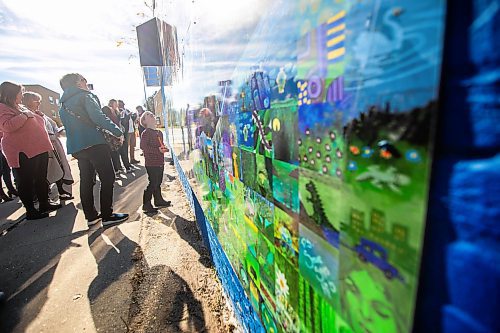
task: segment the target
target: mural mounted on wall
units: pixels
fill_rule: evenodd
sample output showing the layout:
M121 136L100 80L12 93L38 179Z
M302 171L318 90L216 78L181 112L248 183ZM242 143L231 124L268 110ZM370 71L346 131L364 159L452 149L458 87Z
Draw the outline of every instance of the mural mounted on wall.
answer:
M302 0L266 11L249 41L240 63L253 63L254 67L237 66L233 79L220 78L221 93L217 96L207 96L199 109L191 115L194 170L193 188L201 201L205 213L267 332L411 332L424 230L431 154L432 123L436 117L445 5L445 0L399 1L310 1Z

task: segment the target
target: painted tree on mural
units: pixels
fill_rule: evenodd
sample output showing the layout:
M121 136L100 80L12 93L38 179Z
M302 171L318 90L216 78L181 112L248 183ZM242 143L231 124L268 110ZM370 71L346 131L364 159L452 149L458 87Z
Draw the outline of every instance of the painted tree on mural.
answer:
M311 180L308 184L307 182L306 188L310 194L310 198L307 198L308 201L312 203L314 212L312 216L313 220L318 224L321 225L321 224L325 224L325 225L330 223L327 216L326 216L321 199L316 188L316 187L312 181Z

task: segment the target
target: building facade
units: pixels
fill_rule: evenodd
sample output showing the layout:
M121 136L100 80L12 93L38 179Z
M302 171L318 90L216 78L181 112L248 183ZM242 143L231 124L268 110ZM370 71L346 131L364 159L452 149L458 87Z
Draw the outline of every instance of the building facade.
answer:
M149 110L151 111L155 114L157 121L157 125L161 127L165 127L165 122L163 110L163 100L162 96L161 91L157 91L153 96L153 102L154 110ZM172 108L171 101L167 100L167 113L168 115L168 111L172 110Z
M50 89L38 84L32 85L23 85L26 91L30 91L35 92L41 95L42 99L40 109L43 113L52 118L58 125L62 124L59 116L59 112L60 94Z

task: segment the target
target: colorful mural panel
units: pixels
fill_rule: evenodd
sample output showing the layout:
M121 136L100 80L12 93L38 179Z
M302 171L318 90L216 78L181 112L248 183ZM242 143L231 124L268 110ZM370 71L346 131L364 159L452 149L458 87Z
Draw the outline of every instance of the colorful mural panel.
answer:
M189 153L193 162L193 188L202 201L204 211L267 332L411 332L425 222L434 121L436 117L445 5L445 0L397 1L388 0L360 1L299 0L269 4L245 40L247 47L234 67L232 78L218 78L220 94L209 94L190 112L194 146Z

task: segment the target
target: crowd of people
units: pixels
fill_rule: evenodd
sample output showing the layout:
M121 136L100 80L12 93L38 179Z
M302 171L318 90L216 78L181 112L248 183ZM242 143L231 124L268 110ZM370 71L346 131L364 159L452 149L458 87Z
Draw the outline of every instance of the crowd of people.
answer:
M6 81L0 85L0 173L7 190L6 194L0 182L0 201L11 201L17 195L26 210L26 220L40 219L49 217L49 213L62 207L60 202L74 199L72 188L74 181L69 162L66 154L71 154L77 161L80 178L80 199L84 215L89 227L101 222L104 227L126 221L130 215L113 211L113 190L115 181L121 173L131 173L140 168L135 155L137 131L141 137L140 146L143 152L149 183L143 194L143 212L155 213L159 207L168 207L171 203L163 199L160 187L163 179L164 167L164 154L168 151L163 142L163 134L156 129L156 117L139 105L134 112L128 110L122 100L111 99L106 106L102 107L98 97L88 89L87 81L81 74L71 73L62 77L60 84L63 91L59 115L63 125L59 127L56 122L39 110L42 96L33 92L25 91L22 85ZM100 212L95 208L94 189L98 177L100 186ZM58 191L59 202L49 199L51 188ZM64 131L66 135L66 151L59 137Z

